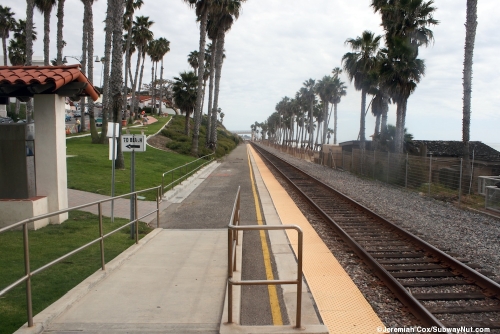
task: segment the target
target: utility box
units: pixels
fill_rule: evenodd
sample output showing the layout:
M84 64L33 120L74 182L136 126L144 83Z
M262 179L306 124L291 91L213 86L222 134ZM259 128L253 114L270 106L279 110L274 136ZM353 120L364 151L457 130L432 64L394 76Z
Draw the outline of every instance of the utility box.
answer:
M12 123L10 124L0 124L0 199L26 199L36 196L35 157L34 128L34 124L23 124Z

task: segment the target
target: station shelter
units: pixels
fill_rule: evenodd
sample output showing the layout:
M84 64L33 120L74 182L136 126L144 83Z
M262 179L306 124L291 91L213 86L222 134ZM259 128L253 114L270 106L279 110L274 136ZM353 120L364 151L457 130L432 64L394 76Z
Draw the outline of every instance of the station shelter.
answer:
M31 217L68 208L67 183L65 116L65 101L67 97L75 101L87 96L96 101L99 97L99 93L80 70L80 64L69 66L0 66L0 99L7 100L12 96L25 103L33 97L34 113L34 121L29 123L4 123L0 125L0 228ZM30 228L36 229L49 224L59 224L68 218L66 213L33 223Z

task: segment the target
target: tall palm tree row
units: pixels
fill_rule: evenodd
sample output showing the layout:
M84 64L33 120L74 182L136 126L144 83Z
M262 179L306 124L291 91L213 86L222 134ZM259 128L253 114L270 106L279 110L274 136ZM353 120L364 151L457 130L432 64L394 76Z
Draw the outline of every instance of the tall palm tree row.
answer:
M342 57L343 68L350 81L354 83L355 89L361 91L360 129L358 136L361 148L365 149L365 118L370 105L376 120L374 135L375 141L387 136L387 120L388 106L390 102L396 103L396 131L393 149L397 152L403 152L404 131L408 97L413 93L425 72L425 62L418 58L419 48L431 44L434 39L431 27L440 23L433 16L436 10L433 0L371 0L371 7L382 16L382 26L385 32L384 37L385 47L381 47L382 36L376 36L373 32L365 31L359 37L347 39L345 43L352 49ZM313 148L314 129L316 128L316 143L325 143L326 137L329 133L334 134L334 143L337 144L337 105L346 94L346 85L340 80L341 68L335 68L332 72L334 78L326 76L315 85L310 78L299 91L297 95L298 109L296 117L297 121L297 140L304 145L306 133L303 129L307 126L307 146ZM470 94L470 81L465 80L468 74L467 63L472 64L473 37L467 37L465 58L469 60L464 62L464 110L467 102L465 101ZM278 141L283 130L280 122L282 115L277 111L268 118L269 130ZM476 20L477 0L469 0L467 4L472 13L467 19L467 30L470 35L477 24ZM331 114L328 110L328 104L332 104L334 119L334 129L328 129ZM469 115L464 111L464 129L468 127ZM367 94L374 95L367 109ZM317 93L321 101L320 106L314 101ZM315 86L315 94L309 91ZM301 113L307 110L307 117ZM318 105L321 109L318 113Z

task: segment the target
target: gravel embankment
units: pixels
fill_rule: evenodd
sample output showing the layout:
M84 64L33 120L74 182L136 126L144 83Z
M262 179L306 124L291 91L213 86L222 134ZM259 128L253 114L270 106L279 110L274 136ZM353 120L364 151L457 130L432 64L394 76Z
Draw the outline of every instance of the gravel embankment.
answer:
M482 273L496 281L500 281L500 221L481 214L459 209L451 204L437 201L403 189L386 185L381 182L361 179L349 173L335 170L289 156L271 148L265 147L269 150L314 176L396 224L405 228L436 247L454 255L456 257L468 260L472 263L480 265ZM320 218L302 205L300 197L292 195L292 197L325 241L328 246L360 289L387 327L413 326L419 322L411 315L407 313L402 306L371 272L348 248Z

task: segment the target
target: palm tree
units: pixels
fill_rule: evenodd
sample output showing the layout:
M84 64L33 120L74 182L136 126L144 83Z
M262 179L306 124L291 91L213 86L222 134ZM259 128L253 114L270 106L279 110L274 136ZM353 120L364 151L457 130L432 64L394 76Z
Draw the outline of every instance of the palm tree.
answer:
M308 147L313 149L313 123L314 125L313 119L314 105L316 101L315 92L315 80L311 79L307 79L303 84L303 86L300 91L302 97L308 105L308 119L309 123L308 134L309 132Z
M50 17L52 9L56 4L56 0L35 0L35 6L44 16L44 65L49 67L50 61L49 55L50 33Z
M423 60L417 58L418 54L418 48L422 45L426 46L433 41L433 33L428 27L440 23L431 16L436 9L433 5L433 1L417 0L398 1L384 0L372 0L372 6L376 12L380 12L385 33L385 41L388 49L384 51L387 55L386 59L382 61L381 72L383 83L392 99L397 105L397 113L395 151L402 154L407 103L409 96L415 89L425 71L425 65Z
M9 37L9 32L14 30L16 22L14 18L15 13L11 12L11 7L6 7L0 5L0 35L2 39L3 54L4 60L4 66L7 66L7 46L6 42Z
M133 36L132 32L133 24L133 15L136 9L140 9L143 4L143 0L127 0L125 6L125 10L124 29L127 30L125 45L125 56L126 62L125 69L124 94L124 105L126 106L127 97L128 93L127 91L128 83L128 74L131 69L131 52ZM131 103L130 111L134 110Z
M9 59L12 65L21 65L26 64L27 60L26 50L27 36L27 31L26 27L27 25L25 20L20 19L15 22L13 29L13 38L9 42ZM37 40L37 34L35 30L32 30L31 40ZM12 57L11 54L11 49L12 51Z
M322 115L321 119L323 123L323 127L322 144L326 143L327 130L329 125L328 108L333 95L335 86L334 85L334 78L330 76L325 76L320 80L319 80L315 87L315 89L320 98L322 102L322 106L323 110L322 111L323 115Z
M212 125L210 142L208 143L209 147L215 150L217 143L217 126L216 128L217 115L213 110L217 110L220 87L221 72L223 60L225 36L226 32L229 31L233 23L239 16L242 3L247 0L215 0L211 13L217 29L217 43L215 55L216 59L215 70L215 74L214 97L212 112ZM203 60L201 58L199 62L200 66L200 71L202 71L201 66ZM201 78L199 84L201 87ZM201 51L201 44L200 46L200 53Z
M377 52L381 36L375 36L375 34L369 31L364 31L361 36L359 36L355 39L347 39L345 43L349 45L354 52L347 52L342 58L343 67L347 74L350 81L354 81L355 90L361 90L362 96L361 102L360 125L359 140L360 138L360 147L363 151L365 148L365 120L366 98L370 85L369 78L369 72L374 69L377 63Z
M190 71L191 72L182 72L179 77L174 77L173 92L174 101L181 111L186 114L185 121L185 132L186 136L189 136L189 120L190 116L193 112L196 104L197 94L197 83L198 79L194 72Z
M153 39L153 33L149 28L155 23L149 20L149 17L143 16L137 16L133 24L132 32L133 40L138 50L137 55L137 63L132 88L131 109L137 116L138 114L136 107L137 103L135 98L136 88L140 91L142 82L144 63L147 47L148 43ZM139 67L141 67L141 72L139 77ZM141 64L141 57L142 59L142 67Z
M201 109L202 102L203 78L205 71L205 62L204 58L205 54L205 48L207 29L208 14L214 0L183 0L191 5L189 6L195 7L197 19L200 23L200 34L198 56L198 74L197 79L198 79L196 100L194 112L194 128L192 142L192 149L191 153L194 157L198 155L199 129L200 127L202 110Z
M198 64L199 52L195 50L191 52L190 53L188 56L188 63L193 69L195 73L195 75L198 75Z
M469 160L470 154L469 144L470 136L470 126L471 104L472 78L473 53L474 49L477 21L477 0L467 0L466 34L464 62L463 93L463 123L462 130L463 152L463 156L466 168L466 172L464 173L466 176L470 175L470 164Z
M163 94L163 70L164 70L163 63L164 55L170 51L170 41L169 41L165 38L162 37L158 39L157 49L158 55L159 56L161 60L160 81L159 97L160 101L159 108L159 112L160 116L162 114Z
M337 144L337 107L341 100L342 96L346 96L346 88L345 83L340 80L339 76L342 72L341 68L335 67L332 72L334 75L333 86L334 86L331 98L330 103L332 103L334 108L334 126L333 131L334 139L333 144ZM328 124L329 122L330 116L328 119Z
M57 14L56 15L58 20L57 23L57 46L56 65L63 65L63 48L65 44L63 40L64 15L64 8L65 0L58 0Z

